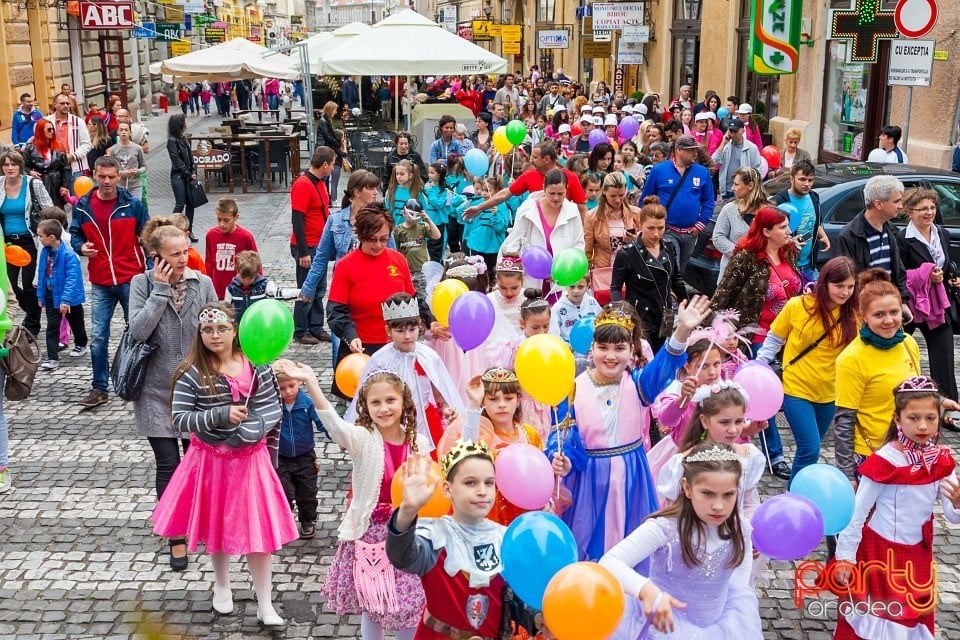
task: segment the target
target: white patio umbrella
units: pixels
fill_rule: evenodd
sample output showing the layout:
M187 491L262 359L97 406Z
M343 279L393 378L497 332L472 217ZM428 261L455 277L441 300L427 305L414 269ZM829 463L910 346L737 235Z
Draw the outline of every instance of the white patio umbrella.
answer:
M317 69L311 69L313 73L350 75L450 75L499 73L508 69L506 60L442 28L436 23L414 11L406 9L379 22L368 31L350 38L343 46L339 46L322 56Z
M298 66L289 56L277 53L243 38L237 38L208 48L196 50L189 53L162 61L159 70L161 74L170 76L177 81L194 81L205 80L213 82L227 82L240 79L248 79L261 77L288 80L297 80L300 76Z
M349 42L357 36L369 31L371 26L358 22L352 22L333 31L322 33L312 36L306 40L309 59L311 69L311 73L317 73L323 57L342 45Z

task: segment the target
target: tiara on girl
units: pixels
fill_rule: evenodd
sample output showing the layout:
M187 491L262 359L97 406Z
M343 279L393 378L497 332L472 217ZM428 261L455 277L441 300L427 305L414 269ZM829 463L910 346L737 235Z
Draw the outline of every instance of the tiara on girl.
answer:
M709 385L703 385L698 387L691 399L692 403L700 404L706 399L726 389L733 389L738 391L743 397L745 402L749 402L749 396L742 386L731 380L721 380Z
M496 267L498 272L506 272L523 273L523 268L522 259L518 256L503 256Z
M477 274L482 274L486 273L487 269L486 263L483 257L476 255L466 256L465 258L466 262L476 268Z
M447 478L451 469L458 463L465 458L472 456L483 456L493 462L493 458L487 444L481 440L477 442L469 440L463 440L461 437L455 444L448 453L441 458L440 464L443 478Z
M223 323L232 324L232 321L228 314L222 310L217 308L207 308L200 311L198 318L200 323Z
M922 376L915 376L903 381L897 388L895 393L939 393L936 383L928 377Z
M716 445L708 449L689 455L683 459L683 463L714 462L735 461L739 462L739 457L736 452L729 448Z
M513 383L518 382L518 377L514 371L500 367L496 367L487 370L481 377L482 381L493 383Z
M475 278L479 275L479 271L476 266L469 264L464 264L451 268L446 271L446 277L461 279L468 278Z
M635 325L634 319L623 308L612 308L604 309L597 318L595 324L595 328L606 325L615 325L625 328L628 332L633 332Z
M412 297L409 301L386 302L381 305L383 317L385 321L415 318L419 318L419 306L417 297Z

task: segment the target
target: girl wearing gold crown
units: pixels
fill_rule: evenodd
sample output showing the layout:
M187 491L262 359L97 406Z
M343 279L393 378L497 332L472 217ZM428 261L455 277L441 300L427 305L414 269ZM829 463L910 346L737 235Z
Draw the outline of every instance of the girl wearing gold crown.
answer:
M687 338L709 312L709 299L697 296L679 305L677 330L651 362L642 368L633 366L644 333L631 306L625 303L609 304L597 319L592 348L593 367L576 378L574 412L578 430L562 428L550 434L547 456L560 449L573 461L573 469L563 482L572 494L572 504L562 515L578 542L581 559L597 559L639 525L657 506L657 498L645 451L649 446L649 404L670 382L684 363ZM584 448L587 455L576 455L572 451Z
M488 518L497 496L493 458L485 443L460 440L441 460L443 491L452 503L452 515L418 520L418 511L428 502L436 487L436 482L431 481L428 461L421 457L412 460L404 469L402 503L390 518L386 547L389 559L395 567L420 577L426 596L426 604L414 640L438 640L478 638L489 640L511 637L513 633L504 601L506 585L502 577L501 548L505 527Z
M522 420L522 408L519 400L521 391L520 383L514 371L495 366L471 380L466 390L470 403L464 419L448 427L438 446L439 455L444 456L461 438L472 441L482 441L491 448L495 456L500 449L515 443L530 444L542 450L542 441L536 429ZM506 526L527 510L517 507L498 494L489 518ZM561 477L570 471L570 462L560 454L555 454L554 471Z
M727 445L703 442L697 445L684 457L682 465L682 491L673 505L652 515L601 558L600 563L616 575L626 594L626 608L619 627L611 638L617 640L634 640L638 638L682 638L686 640L712 640L716 638L740 638L758 640L763 638L757 597L749 584L752 563L751 526L738 510L739 478L742 472L739 455ZM633 569L649 564L649 571Z
M397 374L383 370L369 375L358 391L358 413L356 424L350 424L341 419L322 393L315 372L305 364L281 360L277 366L285 375L304 383L332 440L346 450L353 463L351 483L352 498L340 525L338 549L327 574L323 590L328 606L339 615L361 613L361 639L366 640L383 640L385 629L394 631L398 640L411 640L422 613L425 600L421 586L414 576L392 569L385 557L385 543L391 507L390 489L393 476L409 457L429 448L427 438L417 432L415 407L409 389Z

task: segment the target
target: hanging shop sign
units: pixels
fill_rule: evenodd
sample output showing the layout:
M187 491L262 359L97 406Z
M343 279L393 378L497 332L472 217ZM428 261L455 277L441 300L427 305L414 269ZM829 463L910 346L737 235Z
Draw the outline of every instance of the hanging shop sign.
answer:
M105 1L97 2L81 0L79 4L81 28L85 30L98 30L133 29L135 25L133 2L125 1Z
M748 66L750 71L758 75L784 75L796 73L798 68L801 25L802 0L751 0L750 23L750 35L748 47Z

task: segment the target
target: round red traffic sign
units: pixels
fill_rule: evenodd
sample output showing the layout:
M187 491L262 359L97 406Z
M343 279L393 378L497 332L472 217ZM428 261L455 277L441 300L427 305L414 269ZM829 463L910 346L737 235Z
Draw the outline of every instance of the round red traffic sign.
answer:
M899 0L894 13L895 23L899 32L906 38L919 38L927 34L934 26L938 17L938 7L935 0Z

